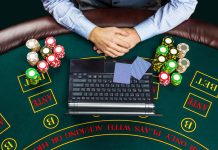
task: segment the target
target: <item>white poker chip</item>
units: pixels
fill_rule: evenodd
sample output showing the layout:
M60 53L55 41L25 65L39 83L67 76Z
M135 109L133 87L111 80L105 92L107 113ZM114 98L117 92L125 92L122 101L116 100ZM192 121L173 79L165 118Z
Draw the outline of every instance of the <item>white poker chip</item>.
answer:
M177 54L177 50L173 48L173 49L170 50L170 53L174 55Z
M159 56L158 59L159 62L165 62L165 57L163 56Z
M171 44L172 43L172 39L170 38L166 38L165 41L167 44Z

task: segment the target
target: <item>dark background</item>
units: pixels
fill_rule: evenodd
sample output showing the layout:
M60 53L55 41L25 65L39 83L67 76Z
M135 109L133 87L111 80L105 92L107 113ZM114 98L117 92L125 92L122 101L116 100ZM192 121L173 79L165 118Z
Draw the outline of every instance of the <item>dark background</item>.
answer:
M0 30L15 24L40 17L48 14L43 8L41 0L2 0L0 6ZM196 18L204 21L218 25L218 17L217 13L216 8L218 5L218 1L216 0L199 0L197 8L195 12L192 17L192 18Z

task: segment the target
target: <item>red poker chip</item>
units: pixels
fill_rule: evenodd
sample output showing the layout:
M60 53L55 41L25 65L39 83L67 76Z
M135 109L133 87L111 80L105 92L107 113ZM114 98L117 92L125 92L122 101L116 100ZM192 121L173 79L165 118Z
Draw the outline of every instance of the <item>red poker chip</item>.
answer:
M165 72L161 72L159 75L159 79L160 83L161 84L165 86L168 86L166 85L170 84L170 75L169 74Z
M45 40L45 45L50 48L52 48L56 46L56 39L53 37L47 37Z
M39 61L37 64L37 67L40 72L44 73L48 71L49 67L48 63L46 61L42 60L43 61Z
M61 61L55 56L57 55L51 54L50 55L46 57L46 60L51 67L56 68L60 66L61 65Z
M54 47L53 52L57 57L59 59L63 58L65 54L65 51L63 46L62 45L58 45Z

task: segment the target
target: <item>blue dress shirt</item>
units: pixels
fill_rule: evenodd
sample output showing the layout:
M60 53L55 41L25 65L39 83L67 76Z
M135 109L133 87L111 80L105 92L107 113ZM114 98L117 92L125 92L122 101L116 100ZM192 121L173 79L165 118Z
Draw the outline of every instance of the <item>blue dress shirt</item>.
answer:
M194 11L195 9L197 4L197 0L171 0L170 2L158 9L156 13L152 16L134 27L141 39L141 41L145 40L154 36L168 31L172 29L181 23L189 18ZM96 25L89 21L82 13L79 9L75 7L74 3L69 0L42 0L43 4L43 5L47 11L51 14L52 14L56 21L70 30L84 37L84 38L88 39L89 36L91 32L96 26ZM128 3L129 0L122 0L124 6ZM122 3L119 3L119 7L121 7Z

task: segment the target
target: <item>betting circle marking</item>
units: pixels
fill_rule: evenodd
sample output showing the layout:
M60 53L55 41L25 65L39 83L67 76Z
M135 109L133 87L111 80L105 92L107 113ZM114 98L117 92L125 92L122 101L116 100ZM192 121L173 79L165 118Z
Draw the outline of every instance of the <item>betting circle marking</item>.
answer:
M180 124L183 131L188 132L194 132L196 128L197 125L194 119L190 118L184 118L183 120L182 118L181 124Z
M53 129L57 127L59 123L59 119L58 116L57 116L54 114L48 114L48 115L44 117L43 121L43 125L47 128L49 129Z
M16 150L17 148L17 143L15 139L11 138L7 138L4 140L3 141L1 144L1 150Z

